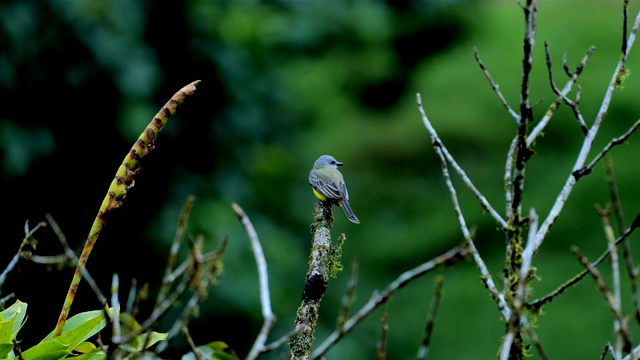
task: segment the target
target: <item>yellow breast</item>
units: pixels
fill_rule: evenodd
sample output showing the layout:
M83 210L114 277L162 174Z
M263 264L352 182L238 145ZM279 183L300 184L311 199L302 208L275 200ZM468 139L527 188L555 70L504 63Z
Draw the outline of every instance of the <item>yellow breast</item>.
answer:
M312 188L313 192L314 193L316 197L322 201L326 201L328 199L325 196L320 193L314 188Z

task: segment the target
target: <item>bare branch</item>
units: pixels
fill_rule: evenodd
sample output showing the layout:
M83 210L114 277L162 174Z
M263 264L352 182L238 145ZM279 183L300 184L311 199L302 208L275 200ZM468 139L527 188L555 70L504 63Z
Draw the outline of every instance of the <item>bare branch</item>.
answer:
M270 343L265 345L264 348L263 353L266 353L274 350L287 343L294 337L298 334L298 330L294 329L280 338Z
M480 58L477 48L474 48L474 52L476 61L480 67L488 81L491 87L496 94L498 98L505 108L510 115L515 119L516 123L520 122L520 117L509 105L503 95L499 89L499 84L495 83L490 74L488 70Z
M626 238L622 241L623 255L624 258L633 296L634 306L636 316L636 320L640 320L640 294L638 286L638 272L635 267L630 244L628 238ZM613 162L610 155L605 158L605 168L609 190L618 227L618 233L624 233L624 219L621 202L618 194L618 190L613 170Z
M111 319L112 327L112 342L117 343L119 342L121 337L120 314L120 304L118 296L119 290L119 278L116 272L112 275L111 298L111 303L112 315Z
M513 193L512 189L513 185L513 167L515 160L515 153L517 142L517 138L514 137L509 148L508 152L506 157L507 159L505 166L504 178L505 188L506 218L512 218L512 213Z
M195 196L189 195L183 205L175 235L170 250L169 256L165 270L165 274L163 278L161 287L156 298L156 306L160 304L164 299L169 289L172 282L171 274L174 268L179 250L185 234L189 216L195 200Z
M542 360L547 360L548 356L546 352L543 347L541 342L533 330L527 319L526 315L520 315L520 322L528 336L530 340L538 352Z
M531 311L538 311L545 303L550 302L554 298L564 292L566 289L580 281L589 272L586 269L579 273L550 293L541 298L531 302L526 305ZM640 213L638 213L631 225L625 232L616 239L615 244L618 245L627 239L640 225ZM595 268L611 254L607 248L591 265Z
M633 342L631 338L629 330L627 327L627 323L621 312L616 299L609 289L604 279L596 267L589 263L588 259L580 251L577 246L573 246L572 251L586 269L594 278L600 292L605 298L609 306L613 313L617 323L616 327L620 336L622 336L624 343L624 347L627 349L631 349Z
M237 203L232 203L231 205L234 212L244 227L250 239L258 271L261 303L264 322L259 334L256 339L246 359L256 359L264 351L264 347L268 336L276 320L271 307L270 294L268 279L267 263L256 231L247 215Z
M366 318L375 310L387 302L395 292L409 283L425 274L430 272L439 267L453 264L468 255L470 252L468 247L455 247L439 256L401 274L380 293L374 292L368 302L355 314L345 322L343 326L339 329L334 330L314 351L311 355L311 359L317 359L321 357L336 343L348 334L361 322Z
M509 358L510 352L514 337L515 337L515 331L510 327L509 331L507 333L504 338L501 348L500 353L500 360L508 360Z
M554 93L560 98L571 108L577 120L581 130L585 136L587 135L589 130L579 109L580 86L578 88L578 93L575 101L571 100L557 88L553 75L551 57L550 50L547 42L544 42L546 59L548 70L550 85ZM566 52L565 54L563 64L565 70L570 77L573 75L570 71L566 62Z
M446 159L461 177L463 181L480 202L483 209L488 212L501 227L504 231L508 227L506 222L491 206L488 201L478 190L473 184L464 171L457 163L448 151L438 136L427 117L423 108L420 94L417 94L417 100L420 113L425 126L430 134L435 148L440 150Z
M417 95L419 109L423 120L432 137L433 146L436 152L441 159L441 165L446 184L449 190L456 215L461 229L477 265L481 273L483 282L492 295L505 319L509 318L511 312L504 298L504 294L501 294L497 289L494 282L471 237L458 202L456 192L449 175L447 164L447 160L453 164L452 159L446 159L446 149L437 136L428 119L422 107L420 95ZM504 225L503 229L507 230L506 224L503 219L498 217Z
M627 54L627 43L628 21L628 10L629 0L624 0L623 11L623 28L622 35L621 54L624 54L623 55Z
M430 307L429 312L427 316L425 332L421 345L418 351L417 360L424 360L428 354L435 320L436 313L443 293L443 287L444 281L442 276L438 276L436 279L436 287L434 295Z
M384 312L381 319L381 334L377 349L377 356L378 360L386 360L386 349L388 333L388 316L387 312Z
M186 338L188 343L191 348L193 353L196 360L201 360L201 354L199 350L197 348L191 336L187 326L182 326L182 328L181 329Z
M609 250L612 273L613 291L611 300L614 300L609 305L613 310L613 311L621 314L621 303L622 305L620 282L620 274L617 247L615 243L615 236L609 218L611 208L610 204L604 209L597 205L596 204L596 209L602 220ZM614 323L614 328L616 335L615 349L616 358L621 358L622 354L622 349L626 340L622 329L626 326L622 324L617 319ZM629 343L627 348L631 348L631 343Z
M624 134L618 137L613 139L605 146L601 152L597 154L595 158L585 167L575 172L575 176L579 178L590 173L595 165L615 146L623 144L640 126L640 120L637 120Z
M534 209L531 209L529 217L530 219L530 223L529 234L526 246L522 254L522 262L519 279L518 289L516 299L520 305L524 302L526 295L526 287L529 277L529 273L534 254L536 252L537 248L535 241L535 231L537 231L538 221L538 217Z
M541 243L548 233L558 217L578 178L576 172L583 167L602 122L607 113L614 90L619 84L624 73L627 56L635 41L637 32L640 25L640 11L636 17L633 29L627 43L627 51L623 57L619 60L602 102L595 120L583 142L583 144L572 170L547 217L543 222L540 227L537 234L537 242Z
M13 270L22 255L23 248L27 245L33 240L34 242L33 235L36 231L42 227L46 226L46 223L42 222L38 223L33 229L29 229L28 220L26 220L24 228L25 236L20 244L17 252L9 263L5 269L0 275L0 288L6 280L8 273Z
M548 123L562 101L563 97L567 95L571 90L577 79L593 52L596 50L592 45L583 58L568 82L564 86L560 93L563 96L558 96L555 101L551 105L543 117L537 124L527 137L527 146L531 146L536 139L542 132Z
M357 259L354 259L352 262L350 278L344 295L343 295L341 308L340 313L337 320L337 329L340 329L348 319L351 307L355 297L355 292L357 284L358 273L359 263Z

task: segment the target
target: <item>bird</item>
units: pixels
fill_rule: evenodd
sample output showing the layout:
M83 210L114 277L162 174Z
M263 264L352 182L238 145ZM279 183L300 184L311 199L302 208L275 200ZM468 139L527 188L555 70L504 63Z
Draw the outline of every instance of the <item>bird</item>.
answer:
M328 155L321 155L315 162L313 168L310 172L309 177L309 183L312 188L314 195L323 202L329 202L332 204L336 204L344 209L346 215L349 220L354 223L359 224L360 222L350 207L348 191L342 175L336 167L344 165L332 156Z

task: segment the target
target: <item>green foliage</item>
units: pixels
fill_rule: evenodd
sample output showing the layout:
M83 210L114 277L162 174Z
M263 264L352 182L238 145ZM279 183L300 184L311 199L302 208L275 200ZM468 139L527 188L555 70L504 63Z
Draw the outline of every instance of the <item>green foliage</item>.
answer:
M27 304L17 301L8 308L0 312L0 358L7 358L9 354L13 355L12 348L13 350L14 345L13 341L16 339L18 332L23 325L26 314Z
M106 354L92 343L87 341L105 327L107 323L104 316L105 310L97 310L80 313L72 317L66 322L62 333L59 337L53 338L53 331L38 344L28 349L21 351L22 358L26 360L56 360L70 357L81 360L101 360L106 358ZM15 342L18 338L18 333L25 321L27 304L17 300L14 304L0 313L1 320L0 325L0 359L17 358L13 351ZM159 342L167 339L167 333L148 332L139 334L121 347L129 353L123 359L138 358L139 354ZM126 331L141 328L140 324L127 314L121 314L122 328ZM223 351L219 345L211 349ZM111 316L113 311L107 310Z
M232 360L236 358L224 350L228 350L228 345L223 342L217 341L216 342L212 342L205 345L199 346L196 348L198 352L198 357L192 352L186 354L182 356L181 360L194 360L198 359L207 360Z
M92 354L96 349L86 345L85 341L97 333L107 325L103 310L96 310L78 314L70 318L65 325L62 333L59 337L53 338L53 333L51 333L35 346L22 352L22 356L26 359L35 359L46 360L61 359L69 355L74 351L84 351L88 350Z
M128 342L122 345L123 349L132 353L138 353L149 348L159 342L167 339L167 333L160 333L152 331L148 333L141 333ZM125 313L120 313L121 331L126 334L132 331L140 331L142 328L140 324L129 314Z

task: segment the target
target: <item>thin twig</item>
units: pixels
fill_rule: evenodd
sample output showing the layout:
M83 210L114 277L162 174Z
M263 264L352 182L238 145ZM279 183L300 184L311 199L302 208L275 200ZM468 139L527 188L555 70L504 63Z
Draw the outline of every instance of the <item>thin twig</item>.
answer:
M356 257L352 262L350 276L347 288L342 298L342 302L340 311L339 315L337 319L337 329L340 329L348 319L351 307L355 297L355 292L357 285L359 263Z
M526 316L522 314L520 317L520 323L529 337L530 341L531 341L538 352L542 360L547 360L548 356L542 345L540 340L535 333L530 325Z
M264 348L263 353L266 353L274 350L280 347L289 342L289 340L296 336L298 331L294 329L280 338L270 343L265 345Z
M453 264L468 255L471 252L467 246L453 248L439 256L403 273L392 282L381 292L374 292L368 302L360 308L357 313L350 317L341 328L333 331L314 351L311 356L311 359L317 359L324 355L334 344L347 335L361 322L371 314L375 310L387 302L395 292L409 283L425 274L430 272L439 267Z
M592 276L595 280L601 294L605 297L610 309L611 309L618 324L618 332L623 339L624 343L624 347L630 349L633 343L629 330L627 327L627 323L622 314L619 307L616 303L616 299L609 289L604 279L598 270L588 260L580 251L578 247L573 246L572 251L581 263Z
M562 96L558 96L554 102L550 106L542 118L532 130L527 137L527 146L531 146L533 143L542 132L548 123L562 101L562 97L567 95L570 92L578 77L586 65L590 57L595 50L595 47L591 46L577 67L575 72L574 72L561 91Z
M384 312L381 319L381 334L377 349L377 360L386 360L386 349L388 334L388 316L387 312Z
M149 317L141 324L140 328L134 329L127 334L123 335L118 344L126 343L148 329L177 302L180 297L185 293L189 286L194 284L195 277L197 274L196 267L200 267L210 261L212 262L211 268L205 277L201 281L196 292L186 306L181 318L176 321L184 324L197 305L194 305L194 296L198 304L206 294L206 290L213 278L220 269L216 263L219 261L227 247L228 240L226 237L212 254L199 255L199 245L197 244L202 242L199 238L192 247L192 256L191 261L194 262L194 266L189 268L176 287L159 305L155 306ZM195 262L201 262L196 266Z
M65 263L73 264L73 263L66 254L61 254L59 255L48 256L36 255L30 255L28 259L34 263L46 265L57 265L64 266Z
M5 307L7 301L15 297L15 293L12 292L1 298L0 299L0 307Z
M234 212L244 227L249 237L254 255L258 272L261 304L264 323L246 359L256 359L264 350L264 346L267 340L269 334L276 320L271 307L270 292L268 280L268 273L267 264L258 235L249 218L240 206L236 203L232 203L231 205Z
M551 57L549 46L546 40L544 43L546 60L548 71L550 85L554 93L560 98L571 108L583 134L586 136L589 130L579 109L579 105L580 87L578 87L578 94L575 102L570 99L557 88L553 75ZM566 52L565 54L563 63L566 73L571 77L572 75L568 68L568 64L566 62Z
M131 284L127 298L125 309L125 312L132 315L133 316L135 302L137 295L136 297L137 291L137 281L134 277L133 279L132 277Z
M617 186L615 179L613 167L613 162L610 154L605 159L605 171L611 199L613 205L614 213L617 223L617 229L620 234L624 232L625 228L625 224L623 212ZM623 244L625 244L627 248L629 243L625 241ZM629 262L633 267L633 259ZM630 253L627 255L632 259Z
M420 93L416 94L418 106L423 122L431 136L433 144L438 144L437 148L441 151L444 157L451 165L462 179L465 184L480 202L483 209L489 213L504 231L508 228L506 221L495 211L488 201L478 190L473 184L462 168L457 163L448 151L438 136L437 133L429 121L423 108Z
M505 319L509 319L511 312L505 300L504 295L499 292L496 287L491 275L488 270L475 245L467 227L458 202L456 192L449 175L447 164L447 160L453 164L453 159L446 159L446 149L437 136L436 132L431 125L423 109L420 94L417 94L418 107L423 120L432 137L433 146L437 154L441 160L441 167L445 181L449 190L452 202L454 206L454 210L464 237L473 256L474 260L482 275L482 280L496 302L501 312ZM500 219L500 224L504 224L503 229L507 230L505 221L496 214L493 218Z
M604 360L606 357L607 353L609 353L610 352L613 359L616 359L614 351L612 346L609 341L607 343L600 357L601 360Z
M21 349L20 343L21 341L15 338L13 338L12 341L14 346L13 347L13 351L18 358L20 360L24 360L24 358L22 354Z
M436 313L443 294L443 290L444 280L442 276L437 276L435 281L436 285L435 293L431 303L428 315L427 315L425 332L423 338L421 345L418 350L417 359L420 360L424 360L428 354L430 348L430 344L434 326Z
M526 246L522 254L522 264L519 279L518 290L516 294L516 299L519 304L523 303L526 296L526 285L529 279L529 274L535 251L536 251L534 239L538 224L538 217L534 209L531 209L529 216L530 221L529 234Z
M111 318L112 326L112 342L118 343L121 337L120 314L120 304L118 295L119 289L119 278L116 272L112 275L111 297L112 319Z
M181 316L176 319L167 333L167 341L177 335L182 328L187 325L192 315L197 309L199 304L201 303L208 292L207 290L212 282L219 273L221 269L219 263L225 251L228 244L228 238L225 237L215 251L205 254L201 257L202 261L202 265L210 267L207 271L208 275L203 277L197 287L198 291L194 292L186 303L182 312ZM166 341L159 344L156 349L158 353L165 350L167 345ZM203 238L203 235L198 235L198 238Z
M621 313L621 299L620 276L619 264L617 248L615 244L615 236L609 219L611 208L610 204L603 209L598 205L596 203L596 209L602 220L609 250L612 274L613 291L611 299L612 301L609 305L613 310L614 312ZM622 324L616 319L614 322L614 330L616 335L615 350L616 358L622 358L622 350L624 343L624 336L622 332ZM632 344L629 344L629 349Z
M628 21L628 10L629 0L624 0L623 4L623 28L622 35L621 54L624 54L623 55L627 53L627 43Z
M41 222L37 224L34 228L30 229L28 225L28 220L26 220L24 228L25 236L20 244L17 252L9 263L5 269L0 275L0 288L6 280L8 273L13 270L22 255L22 251L24 247L30 243L33 239L33 235L36 231L42 227L46 226L46 222Z
M509 330L507 333L504 338L501 348L500 353L500 360L505 360L509 359L510 352L513 341L515 336L515 332L513 328L511 326Z
M512 217L512 211L513 193L512 189L513 185L513 167L515 159L515 153L517 141L517 138L514 137L507 152L504 176L505 192L506 216L504 217L508 219Z
M640 11L636 17L633 29L627 42L627 51L619 61L614 72L594 122L585 138L572 170L559 194L556 199L547 217L542 223L538 231L536 238L536 243L541 243L548 234L563 208L565 203L572 191L574 186L578 179L575 173L583 167L599 129L607 113L612 97L614 89L619 85L620 77L624 71L627 58L630 50L636 38L636 34L640 25Z
M171 247L165 270L165 274L163 278L161 287L156 298L156 306L163 300L171 285L172 281L170 277L174 268L179 250L185 234L189 216L195 200L195 196L189 194L183 205L175 235Z
M183 334L184 334L187 341L191 348L193 353L196 360L201 360L201 356L200 352L197 348L191 336L187 326L186 325L181 327Z
M584 278L589 272L585 269L570 279L548 294L531 302L526 304L527 308L535 312L539 310L542 306L564 292L568 288L574 285ZM640 225L640 213L638 213L634 219L630 227L621 235L616 239L615 244L618 245L630 236ZM591 263L591 266L595 268L611 254L607 248L596 260Z
M640 292L638 286L638 271L636 271L628 237L622 242L623 254L627 271L629 277L634 305L636 320L640 323ZM613 166L613 162L610 155L605 158L605 168L607 180L609 186L609 190L619 233L623 233L625 229L623 211L614 174Z
M615 146L623 144L640 126L640 120L637 120L624 134L616 138L614 138L605 146L601 152L597 154L595 158L585 167L577 171L576 172L576 177L583 176L590 173L595 165Z
M476 61L487 79L491 87L496 94L498 98L509 114L515 119L517 124L520 120L520 116L510 107L508 103L499 89L499 84L495 83L490 74L488 70L480 58L477 48L474 48L474 53Z

